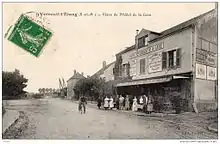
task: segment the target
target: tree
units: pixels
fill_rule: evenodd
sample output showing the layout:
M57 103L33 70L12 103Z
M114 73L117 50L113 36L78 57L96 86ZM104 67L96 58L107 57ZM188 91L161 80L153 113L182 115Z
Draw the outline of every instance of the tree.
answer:
M87 77L89 78L82 79L77 82L74 88L74 91L76 95L76 99L78 99L80 95L83 95L88 97L92 99L93 100L98 100L96 99L100 96L102 97L106 96L110 96L113 95L112 86L110 83L106 82L105 81L103 78L93 77Z
M21 75L18 69L14 69L16 70L13 72L11 72L3 71L2 76L2 83L3 97L6 99L14 99L21 98L21 95L24 95L26 93L23 89L27 86L26 83L28 82L28 78L27 80L23 75Z

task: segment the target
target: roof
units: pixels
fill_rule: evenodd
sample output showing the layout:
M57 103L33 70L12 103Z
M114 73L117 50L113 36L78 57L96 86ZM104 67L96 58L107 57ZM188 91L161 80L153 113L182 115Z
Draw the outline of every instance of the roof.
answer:
M160 36L150 41L151 42L155 41L163 37L173 33L175 32L194 25L198 22L199 18L200 19L206 15L213 12L215 9L213 9L209 11L200 15L189 20L181 23L177 25L166 30L162 31Z
M133 46L128 47L117 54L116 55L125 53L134 49L135 49L135 45L131 45Z
M85 78L83 75L78 72L72 76L69 80L66 81L68 81L72 79L81 79Z
M109 64L104 68L102 68L97 72L92 76L99 76L105 73L103 72L111 66L111 65L115 63L115 61Z
M205 16L206 15L213 12L214 11L216 10L214 9L213 9L209 11L200 15L189 20L181 23L175 26L161 32L162 33L150 32L152 33L159 34L161 35L156 38L150 41L150 42L154 42L166 36L178 31L186 28L196 24L198 20ZM130 46L132 47L128 47L124 50L118 53L117 55L120 54L122 54L132 50L135 49L135 45ZM147 31L149 30L143 29L140 31Z

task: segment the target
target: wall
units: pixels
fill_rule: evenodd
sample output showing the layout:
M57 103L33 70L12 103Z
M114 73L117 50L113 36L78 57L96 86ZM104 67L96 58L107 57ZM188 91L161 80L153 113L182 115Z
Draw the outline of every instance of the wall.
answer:
M155 77L167 75L182 73L191 72L192 70L192 29L190 28L184 30L172 35L168 37L163 38L163 39L153 43L146 47L139 49L137 53L132 55L130 55L130 59L134 61L135 61L136 67L135 75L134 75L133 79L141 79ZM148 59L150 55L158 53L161 54L162 52L171 50L177 48L181 48L181 59L180 63L181 67L173 70L161 70L156 72L150 73L149 72L149 68ZM157 44L161 44L159 43L163 43L164 48L160 50L154 51L156 52L152 52L139 56L137 56L140 52L141 51ZM146 67L145 68L146 73L142 75L140 73L140 59L142 59L145 58ZM162 67L162 58L160 63L161 65Z
M105 80L106 82L112 80L114 80L113 69L115 67L115 63L112 64L105 70L103 76L104 74Z
M129 63L130 65L130 76L134 76L136 73L136 61L132 60L130 57L130 56L135 54L136 53L136 49L134 49L130 51L123 54L122 55L122 64L124 64Z
M73 89L75 85L79 80L80 79L72 79L68 81L67 84L67 99L70 99L75 96L74 91Z
M211 80L208 80L207 74L208 76L207 66L212 66L210 67L216 68L215 72L217 77L217 25L217 14L216 10L215 10L210 13L206 15L202 18L198 20L198 22L196 26L196 52L203 51L204 54L197 54L196 57L196 62L194 63L200 64L200 66L204 67L204 74L205 75L201 76L196 73L195 82L195 95L194 100L196 103L199 111L203 111L211 109L216 109L217 105L217 100L216 98L217 94L215 88L215 79ZM211 52L214 55L211 57L211 61L212 59L214 60L210 62L209 58L208 60L206 54ZM195 72L199 70L195 68ZM202 58L201 55L205 55Z

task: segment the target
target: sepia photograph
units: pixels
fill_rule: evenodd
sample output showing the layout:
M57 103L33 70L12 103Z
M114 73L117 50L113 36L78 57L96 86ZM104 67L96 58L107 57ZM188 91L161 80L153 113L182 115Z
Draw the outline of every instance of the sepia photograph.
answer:
M88 3L60 2L2 2L2 140L124 140L128 139L137 140L213 140L215 143L218 139L218 2L170 3L161 2L153 3L148 2L142 3Z

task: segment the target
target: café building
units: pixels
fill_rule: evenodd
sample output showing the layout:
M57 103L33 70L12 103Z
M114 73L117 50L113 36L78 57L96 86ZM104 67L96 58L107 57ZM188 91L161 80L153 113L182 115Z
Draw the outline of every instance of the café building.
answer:
M152 96L155 102L154 109L161 110L172 110L174 107L173 99L177 97L181 100L181 110L186 111L193 111L198 112L217 108L217 10L214 9L210 11L173 27L159 33L144 29L137 31L137 35L135 37L135 44L116 54L116 61L114 70L115 80L122 80L116 85L118 94L126 95L139 96L144 94Z

